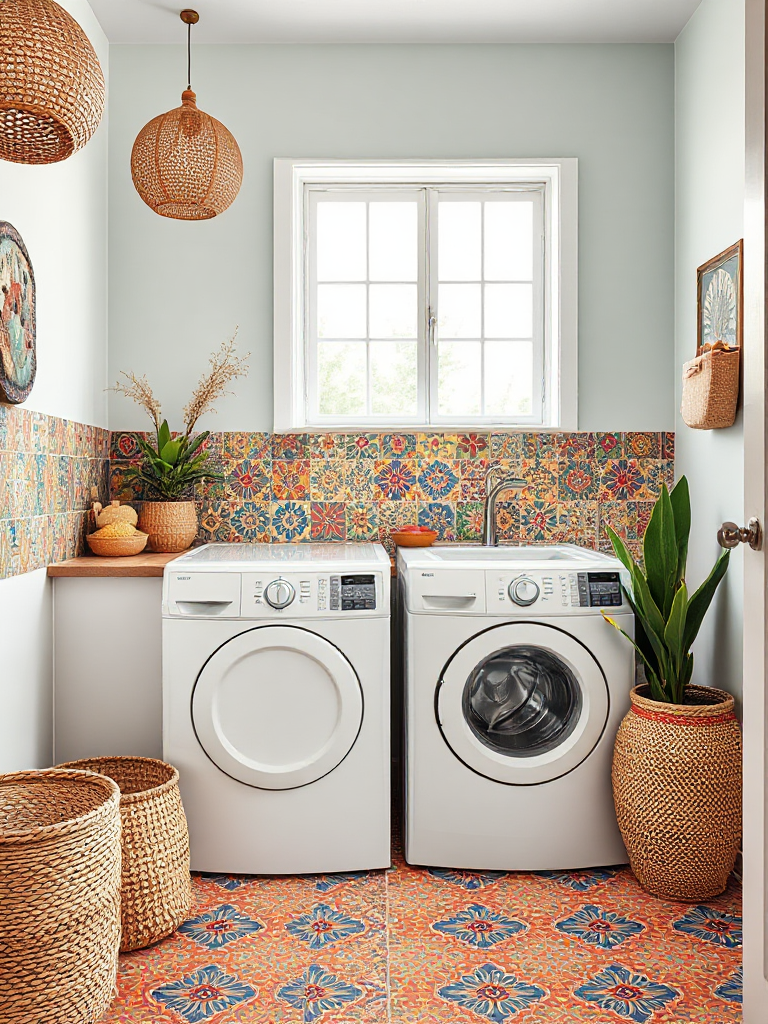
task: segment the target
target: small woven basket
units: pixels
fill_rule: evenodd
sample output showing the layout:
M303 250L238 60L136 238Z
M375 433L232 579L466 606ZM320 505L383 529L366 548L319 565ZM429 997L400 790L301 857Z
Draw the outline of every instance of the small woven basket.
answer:
M187 916L192 900L187 823L180 797L177 769L159 760L136 757L103 757L70 762L64 768L84 768L109 777L119 786L122 824L122 939L120 949L124 952L152 945L172 933Z
M646 891L663 898L698 902L723 892L735 862L741 838L742 773L741 735L732 697L723 690L689 685L686 692L687 705L676 705L650 700L647 684L631 690L631 709L618 728L613 763L613 789L618 823L635 876Z
M684 364L681 413L686 426L696 429L717 429L732 426L735 420L739 389L740 349L716 350L700 351L696 358Z
M111 780L88 772L52 769L0 775L0 1016L4 1024L87 1024L100 1019L110 1005L116 980L120 934L120 867L121 863L119 789Z

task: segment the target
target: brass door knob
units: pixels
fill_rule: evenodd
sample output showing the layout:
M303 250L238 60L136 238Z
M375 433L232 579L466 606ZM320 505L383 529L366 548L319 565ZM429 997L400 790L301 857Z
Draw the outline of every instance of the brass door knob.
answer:
M746 543L754 550L759 550L762 546L762 528L758 519L753 517L749 521L746 527L738 527L734 522L726 522L722 524L717 534L717 539L720 546L726 549L736 548L741 543Z

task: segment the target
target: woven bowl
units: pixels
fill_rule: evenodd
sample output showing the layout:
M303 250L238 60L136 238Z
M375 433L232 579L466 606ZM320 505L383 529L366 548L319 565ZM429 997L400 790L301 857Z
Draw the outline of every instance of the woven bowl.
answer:
M144 550L148 540L148 535L137 531L134 535L127 537L101 538L91 534L85 537L94 554L98 556L128 556L135 555Z
M390 535L395 544L402 547L427 547L432 545L438 536L436 531L424 531L420 532L408 531L394 531Z

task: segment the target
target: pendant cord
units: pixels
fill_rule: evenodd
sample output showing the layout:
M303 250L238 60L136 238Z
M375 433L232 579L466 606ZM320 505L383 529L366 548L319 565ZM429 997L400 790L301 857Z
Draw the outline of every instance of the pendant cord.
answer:
M187 27L188 29L187 52L188 62L187 60L188 68L188 84L187 89L191 91L191 23L188 23Z

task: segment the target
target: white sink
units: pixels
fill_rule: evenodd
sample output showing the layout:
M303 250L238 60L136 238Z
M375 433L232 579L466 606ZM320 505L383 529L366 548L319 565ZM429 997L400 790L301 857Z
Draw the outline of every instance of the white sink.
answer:
M594 552L588 552L574 545L531 546L460 546L446 545L425 549L424 553L437 560L448 562L480 561L484 562L537 561L572 561L576 559L585 558L590 554L594 557Z

